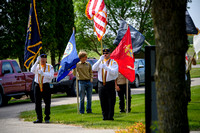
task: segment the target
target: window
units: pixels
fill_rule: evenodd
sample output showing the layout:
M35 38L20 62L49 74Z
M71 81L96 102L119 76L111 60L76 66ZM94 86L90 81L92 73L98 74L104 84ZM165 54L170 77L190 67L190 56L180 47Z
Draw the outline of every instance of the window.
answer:
M17 72L17 73L21 73L21 69L20 69L18 64L16 63L18 62L12 61L12 63L14 67Z
M54 67L54 72L57 72L59 69L60 64L56 64Z
M8 62L3 62L2 69L2 73L6 73L5 72L10 74L14 72L10 63Z
M139 64L139 66L143 65L143 63L140 59Z

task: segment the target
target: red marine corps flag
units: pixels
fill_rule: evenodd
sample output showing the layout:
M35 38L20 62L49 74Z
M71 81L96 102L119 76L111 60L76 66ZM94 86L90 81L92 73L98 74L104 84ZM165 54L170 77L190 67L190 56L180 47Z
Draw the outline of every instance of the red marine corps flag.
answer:
M94 31L96 32L98 40L100 41L105 33L106 29L107 21L107 14L106 7L104 1L105 0L89 0L87 5L86 8L85 13L88 19L92 20L93 18L94 24Z
M117 61L119 68L119 72L131 82L133 82L135 79L135 74L134 61L135 61L132 48L132 43L131 38L130 29L129 26L126 33L115 50L111 53L110 58L115 60L116 61Z

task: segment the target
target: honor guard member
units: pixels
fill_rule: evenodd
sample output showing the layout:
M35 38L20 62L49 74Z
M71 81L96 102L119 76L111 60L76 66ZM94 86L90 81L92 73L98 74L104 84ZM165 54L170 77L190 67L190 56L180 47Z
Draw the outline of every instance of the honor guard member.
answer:
M114 117L114 109L116 100L115 81L115 80L118 76L118 66L117 62L112 59L110 59L110 50L108 49L103 49L103 54L97 62L92 66L93 71L98 71L98 87L100 102L102 111L103 119L104 120L114 120L113 115Z
M125 97L127 100L127 95L126 91L127 93L126 85L126 81L127 79L120 73L118 73L118 77L115 82L115 87L117 91L119 99L119 108L121 113L125 112L124 107L125 109L125 99L124 101ZM131 110L131 94L130 87L128 84L128 112L132 111ZM126 107L127 109L127 106Z
M45 123L49 123L50 117L50 111L51 97L50 84L49 84L52 80L54 76L54 70L52 66L52 65L46 63L47 61L47 55L45 54L40 54L42 55L38 56L36 61L34 65L32 66L31 71L32 72L35 74L35 87L34 91L35 103L35 109L37 116L37 120L32 123L42 123L43 119L42 112L42 98L43 98L45 105L45 112L44 112L46 116L45 119ZM38 64L40 61L41 65L41 66Z
M86 109L87 113L92 113L91 105L92 103L92 95L93 83L92 85L93 78L93 74L91 64L88 62L86 62L87 58L87 53L83 51L80 51L78 57L79 55L80 62L78 62L76 66L77 70L77 76L79 88L80 102L79 110L81 114L84 114L85 108L84 103L85 95L86 93L87 99L87 104ZM76 71L74 69L73 71L73 75L76 75Z

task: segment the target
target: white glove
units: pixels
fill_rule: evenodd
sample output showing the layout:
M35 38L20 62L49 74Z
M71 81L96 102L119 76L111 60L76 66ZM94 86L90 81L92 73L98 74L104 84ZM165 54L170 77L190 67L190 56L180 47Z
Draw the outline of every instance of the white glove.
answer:
M38 70L38 72L42 77L44 74L42 70Z
M101 55L99 60L102 61L104 60L104 55Z
M40 55L39 57L38 55L36 62L37 62L38 64L41 59Z
M99 67L104 69L107 70L107 68L106 64L100 64L100 66Z

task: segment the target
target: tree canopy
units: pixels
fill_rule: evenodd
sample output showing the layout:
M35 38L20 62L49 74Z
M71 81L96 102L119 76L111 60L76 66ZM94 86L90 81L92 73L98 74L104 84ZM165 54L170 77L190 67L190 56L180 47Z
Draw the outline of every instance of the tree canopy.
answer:
M85 14L86 5L89 0L61 0L63 1L55 0L44 0L40 1L36 1L39 20L42 38L42 52L48 53L51 57L51 63L55 64L57 58L59 62L63 54L68 41L72 33L72 28L75 27L76 31L76 42L78 50L82 49L88 51L93 51L101 55L100 51L101 43L97 39L96 34L93 29L93 21L88 20ZM23 61L26 32L27 28L30 5L30 0L17 0L19 1L11 0L3 0L1 3L1 13L0 42L1 46L0 49L2 52L0 56L0 59L11 58L18 58L20 62L21 68L23 65ZM151 14L151 4L150 0L138 0L134 1L130 0L104 0L107 8L108 21L107 30L102 40L102 42L105 47L114 48L113 41L116 37L119 24L119 19L122 18L142 33L151 44L154 44L153 25Z
M150 0L144 0L146 1L140 0L133 1L131 0L105 0L106 8L107 8L108 24L106 28L106 32L102 40L104 47L108 47L111 48L116 46L113 46L113 41L117 35L118 25L119 27L119 21L121 18L125 20L143 34L150 43L154 44L153 24L151 16L151 4ZM100 56L100 51L101 43L97 41L96 33L94 33L93 28L93 21L90 20L86 18L85 11L86 5L88 1L89 0L74 0L75 19L76 33L77 48L82 49L91 50L97 52Z

